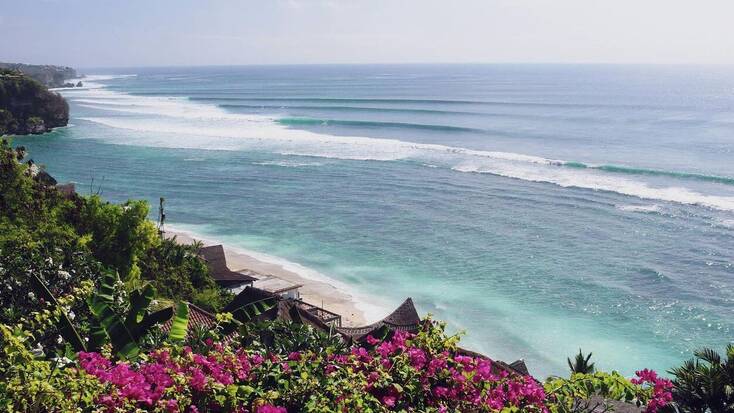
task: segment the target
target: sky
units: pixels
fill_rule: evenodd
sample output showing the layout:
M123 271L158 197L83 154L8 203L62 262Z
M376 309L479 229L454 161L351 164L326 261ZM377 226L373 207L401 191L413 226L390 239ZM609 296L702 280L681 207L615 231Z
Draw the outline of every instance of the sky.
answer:
M0 0L0 61L67 65L75 67L112 67L277 64L384 63L639 63L734 64L734 0L260 0Z

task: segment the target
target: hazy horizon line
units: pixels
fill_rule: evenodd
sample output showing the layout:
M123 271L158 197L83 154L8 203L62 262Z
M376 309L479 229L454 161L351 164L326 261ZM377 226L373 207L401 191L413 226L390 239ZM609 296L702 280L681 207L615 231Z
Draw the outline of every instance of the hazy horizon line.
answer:
M104 66L76 66L65 64L43 63L3 62L14 64L19 63L23 64L67 66L78 70L91 69L130 69L134 68L145 69L170 68L204 68L227 67L257 67L318 66L427 66L431 65L440 66L452 66L467 65L486 66L497 65L540 66L544 65L553 66L693 66L734 67L734 63L693 63L689 62L669 63L629 62L528 62L517 61L497 62L441 62L420 61L416 62L340 62L318 63L253 63L231 64L179 64Z

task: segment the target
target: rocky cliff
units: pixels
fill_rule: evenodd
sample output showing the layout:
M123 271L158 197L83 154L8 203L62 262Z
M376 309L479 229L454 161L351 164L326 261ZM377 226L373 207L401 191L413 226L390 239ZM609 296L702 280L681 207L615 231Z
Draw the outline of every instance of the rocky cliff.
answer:
M18 71L36 80L46 86L51 88L64 86L66 80L78 77L76 71L71 67L48 65L32 65L17 63L4 63L0 62L0 69L6 69Z
M69 108L67 102L58 94L50 91L42 84L19 71L0 69L0 135L7 134L35 134L47 132L53 128L67 125L69 116Z

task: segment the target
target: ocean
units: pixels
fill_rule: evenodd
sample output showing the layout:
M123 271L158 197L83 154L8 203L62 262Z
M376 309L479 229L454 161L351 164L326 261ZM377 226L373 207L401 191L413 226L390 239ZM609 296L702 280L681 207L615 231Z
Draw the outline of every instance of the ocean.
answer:
M112 202L141 197L151 202L151 218L156 218L158 197L165 197L169 226L300 265L355 292L372 319L386 313L410 295L421 313L446 321L451 332L464 331L463 345L507 362L523 357L534 375L566 374L566 358L579 350L592 351L599 369L616 369L628 376L643 366L664 371L680 363L701 345L721 349L734 338L734 66L534 65L335 65L112 69L88 69L84 88L61 90L71 105L71 125L46 135L15 138L59 180L76 182L79 193L100 193Z

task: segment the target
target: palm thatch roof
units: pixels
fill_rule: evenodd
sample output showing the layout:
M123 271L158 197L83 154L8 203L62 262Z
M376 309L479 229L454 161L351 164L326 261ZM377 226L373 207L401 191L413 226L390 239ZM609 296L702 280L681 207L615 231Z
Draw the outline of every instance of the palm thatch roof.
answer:
M247 273L244 271L233 271L228 268L223 246L221 245L214 245L212 246L202 247L199 251L200 256L207 262L211 275L218 284L224 287L228 287L251 283L258 279L251 273Z
M223 309L223 312L233 312L239 308L252 304L256 302L271 298L276 299L281 298L276 294L268 291L253 287L247 287L234 297L230 303Z
M460 347L456 349L459 354L476 358L490 359L492 363L493 370L503 370L509 373L525 376L529 375L529 372L524 360L520 359L508 364L508 363L495 359L491 359L483 354Z
M421 320L411 298L407 298L399 307L390 314L381 320L366 326L360 327L343 327L337 328L338 332L354 341L359 341L374 332L378 330L386 328L391 331L398 331L417 332L421 324Z

